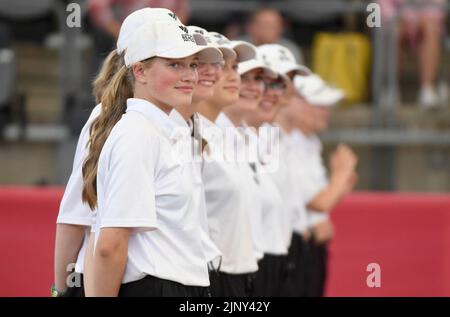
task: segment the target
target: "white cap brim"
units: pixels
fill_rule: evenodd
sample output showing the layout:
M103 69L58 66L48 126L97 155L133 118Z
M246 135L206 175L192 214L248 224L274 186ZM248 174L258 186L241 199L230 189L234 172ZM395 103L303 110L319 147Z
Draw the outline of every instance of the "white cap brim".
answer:
M305 96L305 97L310 104L317 106L328 107L332 107L336 105L345 98L345 93L341 90L326 86L325 88L320 91L320 93L313 95L309 96Z
M324 87L326 86L326 84L320 77L315 74L312 74L308 76L295 76L293 82L295 87L299 94L304 95L308 95L313 94L319 91Z
M197 45L206 45L208 44L206 40L203 35L202 35L198 33L191 33L194 37L195 41Z
M279 77L277 73L271 69L265 66L263 62L256 59L251 59L244 62L239 63L238 66L238 71L240 75L242 75L250 71L257 69L261 69L270 77L275 78Z
M312 71L307 67L303 65L282 63L281 68L282 66L281 72L286 75L287 74L293 71L295 71L296 75L304 76L308 76L312 74Z
M179 48L175 48L170 50L166 52L162 52L156 55L158 57L174 59L181 58L185 58L193 55L198 54L199 61L207 63L214 63L222 61L222 54L220 50L214 47L208 46L197 45L195 46L184 46Z
M336 105L345 98L345 92L342 90L337 88L331 87L317 75L315 74L308 76L294 76L294 85L298 93L306 99L311 105L316 106L330 107Z
M239 62L243 62L256 58L257 51L255 46L247 42L243 41L231 41L231 45L232 49L236 52L237 56L237 61Z
M235 59L237 58L237 54L236 53L230 46L221 45L216 47L221 51L223 55L223 59Z

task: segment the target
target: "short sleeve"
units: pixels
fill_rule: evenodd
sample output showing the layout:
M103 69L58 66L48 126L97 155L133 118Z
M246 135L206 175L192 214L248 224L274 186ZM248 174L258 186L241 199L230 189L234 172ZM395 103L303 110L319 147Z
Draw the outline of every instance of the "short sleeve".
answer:
M82 202L82 196L83 180L82 176L72 174L66 187L61 203L57 220L57 223L62 224L69 224L85 226L89 226L93 225L93 219L92 214L93 212L88 205Z
M92 212L89 206L82 202L83 179L82 170L83 163L88 151L87 145L89 140L89 131L93 121L98 117L101 108L98 104L93 110L88 120L81 131L78 141L74 157L72 172L64 192L59 211L57 223L61 223L88 226L92 226Z
M315 164L309 164L304 161L304 165L300 165L300 171L297 182L300 188L299 189L300 192L306 205L310 203L321 191L325 189L328 183L325 175L317 178L317 174L322 174L322 169Z
M109 147L110 150L105 160L100 160L99 167L99 171L104 168L100 164L107 164L105 175L102 175L102 179L98 179L98 182L103 182L97 184L99 193L99 213L97 214L100 228L109 227L121 227L134 228L136 232L152 230L156 228L156 213L154 180L155 160L153 156L159 147L156 141L151 142L151 138L146 136L147 132L137 129L132 129L131 133L125 133L116 138ZM100 191L103 198L100 202Z

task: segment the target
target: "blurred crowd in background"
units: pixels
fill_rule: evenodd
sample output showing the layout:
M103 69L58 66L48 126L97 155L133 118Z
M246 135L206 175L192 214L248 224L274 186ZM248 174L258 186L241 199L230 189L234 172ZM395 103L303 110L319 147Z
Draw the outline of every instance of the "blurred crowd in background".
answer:
M100 64L115 45L121 23L130 12L143 7L164 7L174 11L183 23L201 26L211 31L219 31L231 39L243 39L256 45L278 43L288 47L294 54L298 62L308 66L330 84L343 90L347 96L338 109L334 111L329 132L322 135L327 155L341 141L353 145L360 158L360 189L436 191L448 191L450 187L450 111L449 103L450 43L447 0L383 0L373 1L351 0L279 0L275 1L175 0L85 0L75 1L53 0L1 0L0 5L0 162L0 184L43 185L65 183L71 167L75 143L81 128L95 105L91 84ZM68 6L71 2L80 5L81 28L67 27ZM368 21L377 19L368 8L372 2L380 5L381 27L372 26Z

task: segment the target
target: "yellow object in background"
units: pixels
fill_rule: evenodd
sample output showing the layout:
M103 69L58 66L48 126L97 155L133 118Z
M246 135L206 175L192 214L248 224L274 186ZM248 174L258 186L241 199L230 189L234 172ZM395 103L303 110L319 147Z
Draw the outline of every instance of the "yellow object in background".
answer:
M371 50L370 41L365 35L357 33L319 33L314 37L313 52L313 71L328 83L337 87L345 91L347 103L359 103L367 101L368 95Z

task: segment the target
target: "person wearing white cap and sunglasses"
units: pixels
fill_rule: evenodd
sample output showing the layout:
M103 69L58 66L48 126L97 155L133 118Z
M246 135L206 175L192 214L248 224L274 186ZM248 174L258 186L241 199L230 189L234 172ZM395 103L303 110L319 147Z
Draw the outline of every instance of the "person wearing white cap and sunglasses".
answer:
M288 264L288 248L290 244L292 229L291 219L293 211L292 192L287 180L290 172L287 168L283 151L283 133L279 132L276 144L266 137L272 135L268 133L261 133L257 136L253 133L253 137L258 138L259 150L259 163L255 166L259 170L262 196L263 200L263 228L266 233L265 250L264 258L259 263L260 269L257 275L256 283L257 289L256 296L278 296L285 295L284 287ZM270 130L274 130L274 121L277 113L291 93L291 82L290 78L294 73L309 74L309 69L290 60L286 60L286 55L291 54L285 47L275 45L263 45L257 48L266 65L278 73L278 78L265 78L266 89L263 97L256 110L248 113L246 120L248 124L262 131L261 128Z
M52 287L52 296L84 296L83 278L85 253L87 246L94 214L90 211L89 207L81 202L82 180L82 164L87 152L87 146L91 124L101 111L100 101L104 90L114 75L124 64L123 55L135 30L145 23L163 21L182 25L172 11L162 8L144 8L133 12L122 23L116 49L112 51L104 61L102 67L93 84L94 92L98 104L92 111L80 134L76 149L73 165L73 169L62 199L58 216L55 243L55 283ZM81 283L79 287L75 286L67 288L66 281L69 273L68 268L71 263L76 263L75 272L81 275L80 279ZM195 35L196 41L202 41L201 36Z
M298 64L289 49L279 44L267 44L259 47L260 51L265 55L269 64L278 69L286 85L285 93L281 97L281 105L272 121L267 121L262 126L276 126L279 130L279 152L278 169L273 173L269 174L280 191L283 201L283 212L280 213L282 224L283 239L288 249L287 257L285 259L285 270L280 292L280 296L302 296L305 292L301 291L307 287L303 277L305 272L304 268L307 258L301 253L303 244L303 237L298 235L298 223L303 224L306 220L306 210L301 195L301 193L296 185L296 174L297 166L292 164L293 162L298 163L293 158L292 142L289 132L289 127L284 126L284 122L279 120L281 114L289 105L296 96L296 92L293 83L294 77L308 78L312 73L306 66Z
M256 54L255 48L250 44L243 42L232 42L219 33L210 32L205 37L209 43L222 51L225 61L222 74L215 85L213 96L197 105L203 136L206 142L203 152L202 177L204 183L209 230L212 238L223 254L221 263L216 263L215 268L210 274L212 296L225 297L243 297L252 296L251 276L258 269L249 210L249 183L253 182L250 169L247 163L238 161L234 156L234 147L225 139L236 132L233 124L228 125L226 117L220 113L223 109L235 103L239 99L240 79L238 71L238 62L254 58Z
M131 296L199 296L205 293L204 287L209 284L201 240L198 236L198 215L188 212L191 191L182 166L176 162L171 152L171 135L174 125L168 114L173 107L191 103L194 84L197 80L196 66L198 58L205 60L215 60L220 52L214 49L197 45L193 36L182 26L172 23L148 23L136 30L125 52L125 65L114 76L102 96L102 113L94 120L90 133L89 152L83 164L83 200L92 209L97 209L95 228L95 250L92 262L91 293L86 295Z
M293 105L291 116L297 129L293 132L298 158L297 179L301 194L308 212L307 224L311 232L312 236L309 242L310 262L308 270L309 274L306 296L315 297L323 296L325 291L327 256L327 242L333 237L333 228L328 214L345 195L352 190L357 180L356 166L358 157L345 145L339 145L336 151L330 156L330 175L329 180L321 155L322 144L316 134L327 128L330 112L330 108L338 103L344 96L340 90L329 86L316 75L306 77L296 77L294 81L296 89L300 96Z

